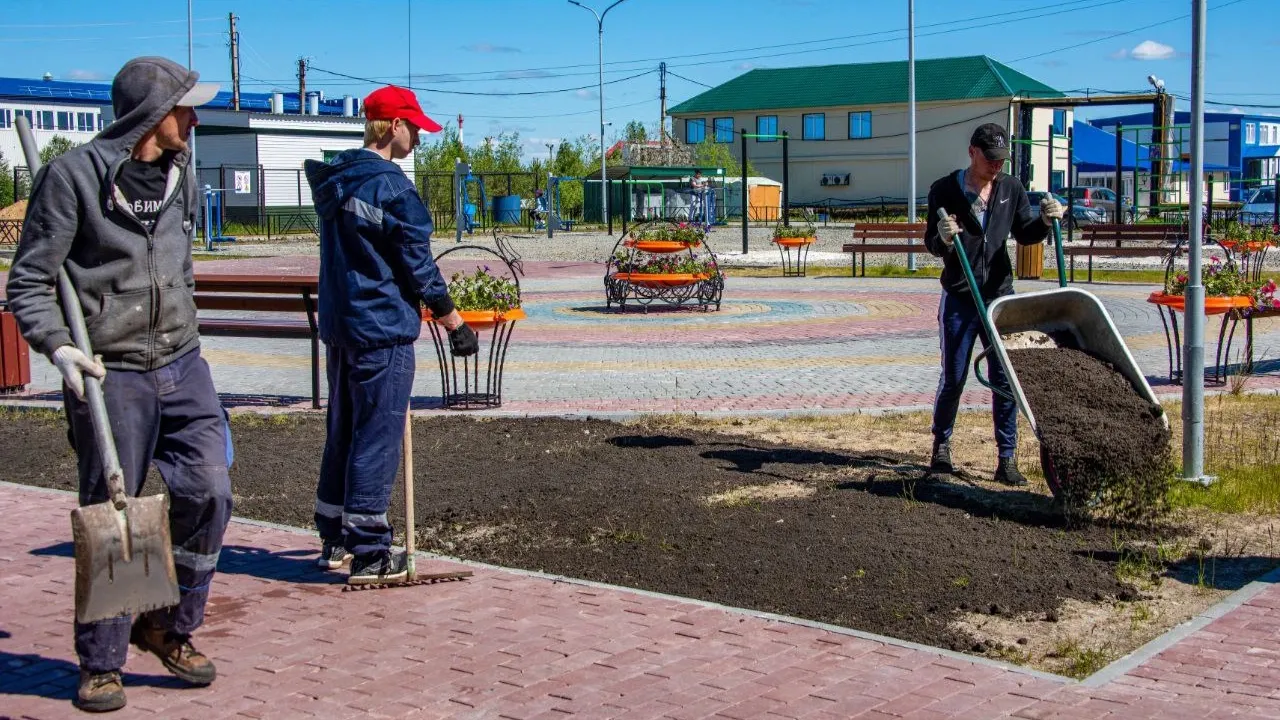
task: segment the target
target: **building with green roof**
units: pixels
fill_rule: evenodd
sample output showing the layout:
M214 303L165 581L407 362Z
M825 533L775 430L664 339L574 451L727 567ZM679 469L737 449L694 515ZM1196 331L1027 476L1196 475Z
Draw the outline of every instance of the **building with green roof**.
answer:
M789 194L793 204L839 203L887 198L904 202L908 192L907 139L908 62L904 61L881 62L785 68L755 69L669 108L675 137L687 143L713 142L730 143L736 158L740 150L740 134L789 135ZM916 60L917 193L923 198L933 180L968 164L967 145L972 129L988 121L1003 124L1015 138L1021 129L1014 127L1021 100L1065 97L1060 91L983 55ZM1051 124L1059 135L1073 122L1070 111L1035 107L1031 112L1031 138L1043 142L1032 146L1031 189L1045 189L1050 184L1047 140ZM747 153L758 171L776 180L781 179L781 142L766 136L747 139ZM1064 140L1054 159L1056 181L1060 181L1067 157Z

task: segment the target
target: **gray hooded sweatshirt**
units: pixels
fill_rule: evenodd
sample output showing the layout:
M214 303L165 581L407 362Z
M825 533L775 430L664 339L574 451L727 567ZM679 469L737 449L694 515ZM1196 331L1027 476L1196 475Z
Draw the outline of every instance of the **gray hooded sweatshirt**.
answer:
M83 307L91 343L108 369L146 371L162 367L199 346L193 290L191 239L196 210L195 180L188 168L189 152L175 154L160 211L151 232L139 221L115 183L118 172L142 136L155 127L197 81L198 75L165 58L147 57L129 61L113 79L112 99L116 120L89 142L50 162L35 177L27 213L6 288L9 305L23 335L35 350L47 355L72 341L56 292L58 269L65 264Z

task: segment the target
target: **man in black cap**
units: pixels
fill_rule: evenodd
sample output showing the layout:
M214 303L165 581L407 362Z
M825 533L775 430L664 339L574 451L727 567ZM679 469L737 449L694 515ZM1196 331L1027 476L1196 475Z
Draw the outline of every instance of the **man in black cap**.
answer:
M956 171L936 181L930 188L925 243L932 255L943 258L942 293L939 310L942 369L935 401L932 430L934 437L930 467L932 474L953 473L949 442L964 386L975 340L980 338L985 348L989 343L958 257L952 252L953 238L959 234L983 298L987 302L1012 292L1012 268L1006 241L1011 235L1019 245L1042 243L1054 218L1062 218L1064 208L1050 195L1045 196L1038 211L1031 207L1024 187L1019 180L1001 172L1010 154L1007 130L995 123L987 123L974 130L969 148L970 167ZM994 478L1000 483L1017 486L1027 484L1016 465L1017 409L1014 402L993 394L993 414L999 458ZM1008 381L998 361L990 364L991 380L995 386L1008 389ZM945 208L949 218L935 222L938 208Z

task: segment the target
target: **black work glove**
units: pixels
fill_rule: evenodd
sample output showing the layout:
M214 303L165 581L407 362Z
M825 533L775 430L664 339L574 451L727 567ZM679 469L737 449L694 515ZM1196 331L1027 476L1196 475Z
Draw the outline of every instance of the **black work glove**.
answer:
M448 332L448 337L452 356L459 357L468 357L476 354L479 349L478 336L470 326L464 322Z

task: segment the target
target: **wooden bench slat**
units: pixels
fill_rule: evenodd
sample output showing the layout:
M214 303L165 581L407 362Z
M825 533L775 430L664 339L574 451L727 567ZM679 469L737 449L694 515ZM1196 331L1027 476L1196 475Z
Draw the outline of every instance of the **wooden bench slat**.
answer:
M300 296L259 296L216 294L197 292L194 296L197 309L281 312L295 312L304 313L308 311L307 305Z
M200 333L210 335L238 335L264 337L311 337L312 331L309 321L304 320L274 319L269 321L238 319L240 318L206 318L198 320Z

